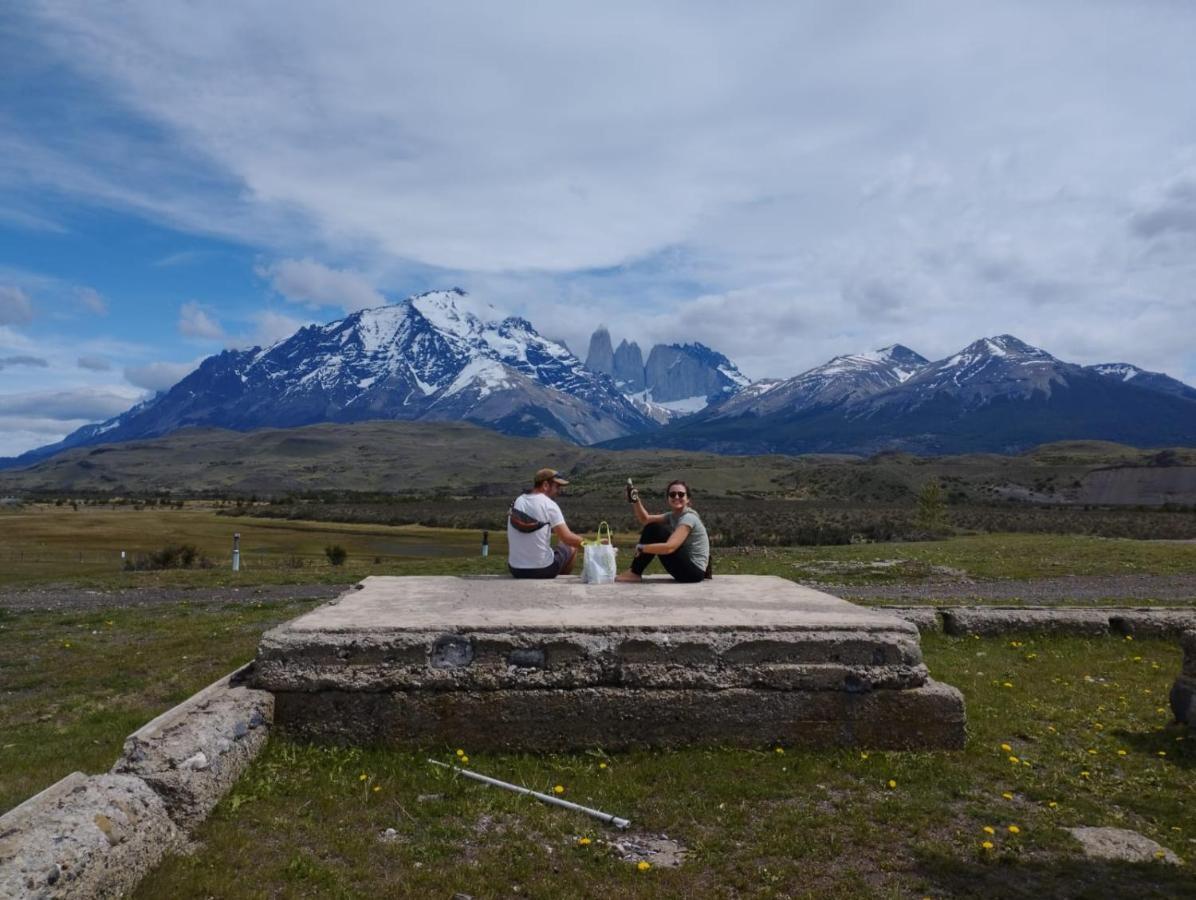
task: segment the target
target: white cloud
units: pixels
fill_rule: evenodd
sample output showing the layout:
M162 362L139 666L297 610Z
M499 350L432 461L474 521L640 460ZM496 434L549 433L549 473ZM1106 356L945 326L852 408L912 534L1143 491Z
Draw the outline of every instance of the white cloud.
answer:
M385 305L387 301L371 284L365 276L353 271L332 268L309 259L286 259L272 265L260 268L259 274L270 281L273 288L286 299L309 307L336 306L348 312Z
M246 343L263 346L268 346L278 341L289 337L309 322L305 320L298 319L272 310L265 310L254 315L255 327L252 334Z
M108 304L102 295L94 289L89 287L80 287L77 292L78 298L81 304L87 309L97 315L107 315L108 311Z
M208 309L196 302L190 301L183 304L180 308L179 318L177 327L179 332L182 336L209 340L222 340L224 336L224 331L218 320L211 315Z
M196 363L181 363L155 362L144 365L130 366L124 368L124 376L130 384L154 392L167 390L196 368Z
M89 371L100 372L109 371L113 368L110 361L104 357L99 355L90 354L78 357L77 362L78 367Z
M21 416L63 421L72 420L98 421L109 418L124 411L137 401L139 395L127 389L97 388L80 387L71 390L43 391L15 394L0 395L0 416Z
M742 10L702 3L505 6L483 3L404 7L364 2L333 11L311 2L231 6L216 20L201 5L151 4L104 7L70 1L41 5L28 39L80 73L81 81L133 128L111 128L107 119L58 117L53 129L0 132L0 186L30 184L166 220L181 229L233 235L279 263L263 271L278 292L297 304L350 310L384 303L381 293L459 284L513 308L581 349L599 319L638 341L699 339L727 353L752 375L788 375L833 354L901 341L928 355L946 355L983 333L1012 332L1061 354L1109 351L1150 368L1191 372L1195 364L1176 336L1195 332L1192 194L1196 120L1175 113L1191 106L1196 60L1190 49L1196 10L1172 4L876 4L854 9L773 3Z
M41 357L26 355L17 355L15 356L0 357L0 370L8 367L19 366L39 368L46 368L50 365L47 360Z
M27 325L33 320L33 307L28 295L19 287L8 285L0 285L0 325Z

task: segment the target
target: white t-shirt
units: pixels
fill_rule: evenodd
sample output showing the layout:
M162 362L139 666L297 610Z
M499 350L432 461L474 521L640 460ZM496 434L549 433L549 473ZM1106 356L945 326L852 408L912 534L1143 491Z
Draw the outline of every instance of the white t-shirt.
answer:
M554 559L550 541L552 529L565 522L560 506L543 493L527 493L515 499L515 508L541 522L548 522L547 526L532 533L520 532L509 524L507 529L509 549L508 562L510 567L518 569L539 569L550 565Z

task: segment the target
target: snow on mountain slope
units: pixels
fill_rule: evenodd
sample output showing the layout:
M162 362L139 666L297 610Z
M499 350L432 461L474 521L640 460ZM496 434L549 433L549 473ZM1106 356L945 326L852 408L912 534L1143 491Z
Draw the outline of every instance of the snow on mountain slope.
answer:
M267 348L228 350L209 358L173 388L102 424L85 426L58 444L32 452L31 461L70 446L160 435L185 427L204 426L245 430L268 426L287 427L327 421L358 421L368 419L453 419L474 421L513 434L558 436L579 443L590 443L652 428L656 424L622 396L609 378L589 371L565 347L538 334L529 322L517 317L503 317L495 308L454 290L421 294L394 305L363 310L328 324L307 326Z

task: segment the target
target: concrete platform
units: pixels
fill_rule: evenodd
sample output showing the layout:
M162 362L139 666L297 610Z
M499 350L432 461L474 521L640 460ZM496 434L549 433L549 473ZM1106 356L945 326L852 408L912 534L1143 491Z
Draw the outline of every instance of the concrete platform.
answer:
M263 635L254 672L255 686L274 692L276 723L306 736L349 742L380 742L405 745L464 744L477 748L542 751L598 746L760 745L776 740L792 746L962 747L965 721L962 698L955 689L931 681L923 664L916 626L891 615L867 609L776 577L724 576L696 585L680 585L664 577L633 585L583 585L576 577L534 582L490 577L371 577L335 601Z

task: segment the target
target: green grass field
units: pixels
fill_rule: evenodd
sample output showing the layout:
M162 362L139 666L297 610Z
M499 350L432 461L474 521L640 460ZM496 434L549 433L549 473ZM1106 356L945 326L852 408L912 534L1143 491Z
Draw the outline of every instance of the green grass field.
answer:
M372 574L505 572L506 537L502 530L490 531L490 558L480 558L481 530L321 522L217 515L214 507L194 504L182 510L159 508L142 509L41 505L0 514L0 588L62 583L101 588L148 586L215 586L328 582L341 584ZM1196 575L1196 542L1152 541L1051 534L977 534L940 540L811 547L716 550L717 572L771 574L798 580L843 583L916 583L944 566L972 579L1024 579L1074 575ZM132 556L178 543L194 544L213 563L210 569L123 572L120 551ZM349 553L344 567L331 567L323 551L330 544L341 544ZM234 575L230 569L233 532L241 533L242 571ZM901 560L901 565L853 570L849 564ZM616 544L626 549L636 542L633 532L616 533Z
M1180 661L1176 647L1159 641L1087 640L972 640L935 637L924 642L932 673L964 690L969 710L969 744L964 752L918 753L794 750L763 741L755 750L698 750L607 755L600 752L546 756L470 754L470 768L546 791L561 784L567 798L632 818L634 833L665 834L691 850L682 867L641 870L611 851L618 834L583 817L447 775L426 764L422 754L306 745L279 735L198 834L201 851L171 860L145 882L138 897L447 897L458 891L477 897L738 897L1003 896L1179 897L1191 892L1190 872L1163 865L1113 865L1085 861L1064 828L1077 824L1133 828L1186 856L1196 858L1196 748L1169 722L1164 697ZM436 758L452 759L455 747L432 748Z
M198 833L195 853L171 859L145 882L138 897L205 897L524 896L1005 896L1178 897L1192 894L1189 872L1160 864L1100 864L1081 859L1067 825L1112 825L1134 829L1196 860L1196 747L1170 723L1165 696L1181 662L1171 642L1119 638L983 640L927 636L922 642L933 676L964 691L969 713L969 746L960 753L780 752L765 734L756 749L542 756L471 754L471 768L542 789L562 784L566 797L632 818L637 832L669 835L691 851L682 867L639 870L611 850L615 836L591 821L439 773L418 755L377 749L312 747L276 733L262 756ZM70 611L0 611L0 811L73 771L102 772L112 765L128 732L252 657L260 632L311 607L311 601L255 601L248 590L239 600ZM86 589L143 586L208 587L351 580L367 574L500 572L506 551L498 534L488 560L477 558L477 532L220 517L205 508L132 511L48 506L0 516L0 554L24 558L3 577L6 589L65 583ZM931 566L948 566L978 578L1031 578L1072 574L1190 574L1196 571L1196 547L1190 544L1062 536L980 535L926 543L771 549L718 555L719 572L774 573L797 579L853 563L900 559L903 563L855 573L862 582L917 582ZM119 550L147 552L170 542L193 542L217 564L212 570L120 572ZM246 568L236 577L226 567L232 529L241 531ZM351 554L344 569L329 566L322 549L335 541ZM456 747L435 747L430 753L448 760Z

